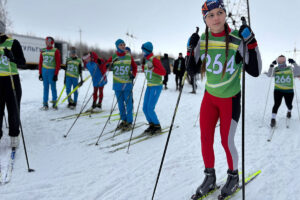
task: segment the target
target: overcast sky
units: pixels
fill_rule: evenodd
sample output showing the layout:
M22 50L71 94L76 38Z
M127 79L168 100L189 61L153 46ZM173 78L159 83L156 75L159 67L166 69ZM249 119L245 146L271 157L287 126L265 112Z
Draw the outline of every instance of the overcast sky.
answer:
M176 57L179 52L185 52L187 39L195 30L196 25L200 27L200 32L204 31L204 24L201 12L201 7L204 1L196 0L154 0L150 1L138 0L67 0L9 0L7 6L9 16L13 23L12 30L16 33L23 34L32 33L36 36L44 37L48 35L61 38L69 41L79 41L79 28L82 28L82 40L91 45L96 45L103 49L115 48L114 43L118 38L123 38L127 44L135 51L140 51L140 47L143 42L150 41L154 44L154 52L168 53ZM295 46L295 42L300 51L300 0L250 0L251 26L256 36L262 56L265 70L273 60L280 54L284 54L290 57L294 55L285 51L292 51ZM125 36L126 32L133 34L138 39L130 39ZM297 58L298 63L300 60L300 52Z

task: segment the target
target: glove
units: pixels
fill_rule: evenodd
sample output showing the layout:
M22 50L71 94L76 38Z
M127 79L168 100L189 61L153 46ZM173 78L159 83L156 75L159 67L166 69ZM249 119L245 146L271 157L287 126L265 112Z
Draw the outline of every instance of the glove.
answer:
M113 63L119 60L119 58L117 57L113 59L112 62Z
M98 57L97 62L97 64L100 65L103 63L101 61Z
M296 63L293 59L289 58L288 61L291 65L292 64Z
M64 78L64 84L66 84L66 78Z
M270 66L271 67L275 67L273 66L277 64L277 61L275 59Z
M146 60L143 56L142 61L142 65L145 65L146 61Z
M58 80L57 75L54 75L53 77L53 81L57 82L56 81Z
M15 60L14 59L14 57L11 50L8 50L6 47L4 50L4 55L11 61Z
M200 37L197 33L193 33L190 38L188 42L188 50L189 52L193 50L192 49L196 47L200 38Z
M129 75L131 80L134 80L135 77L131 72L130 75Z
M250 27L247 25L242 25L239 30L239 35L247 45L251 43L255 43L256 42L255 35L252 31Z
M39 76L39 80L42 81L43 81L43 78L41 73Z
M79 87L81 87L82 86L84 82L82 80L78 83Z

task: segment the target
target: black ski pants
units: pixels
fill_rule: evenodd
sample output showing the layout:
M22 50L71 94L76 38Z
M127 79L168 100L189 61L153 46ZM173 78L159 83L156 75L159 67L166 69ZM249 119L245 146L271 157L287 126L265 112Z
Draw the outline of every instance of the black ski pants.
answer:
M11 82L10 76L0 76L0 138L3 136L2 127L4 115L5 106L6 106L8 114L9 134L9 136L15 137L19 135L20 131L19 130L19 124L20 126L19 119L20 115L17 108ZM16 92L17 100L19 108L20 108L20 104L22 92L20 80L19 75L13 75L13 78Z
M283 98L285 99L285 103L286 103L288 109L291 110L292 110L293 106L292 107L292 103L294 96L294 92L289 93L278 91L280 90L274 90L274 101L275 103L272 110L272 113L277 113L278 110L281 104Z
M175 78L176 86L176 87L180 88L182 84L183 75L181 74L176 74Z

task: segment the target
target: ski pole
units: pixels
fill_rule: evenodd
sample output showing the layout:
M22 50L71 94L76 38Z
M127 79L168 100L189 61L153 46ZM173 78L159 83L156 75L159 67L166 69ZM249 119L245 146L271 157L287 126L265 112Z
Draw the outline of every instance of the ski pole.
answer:
M84 105L83 105L81 109L79 114L77 116L73 123L66 134L64 135L65 139L69 134L71 130L81 115L84 109L87 105L93 96L93 93ZM107 71L104 76L103 76L99 82L100 83L103 81L109 72L109 70L107 70Z
M8 124L6 119L5 112L4 113L3 117L5 122L6 128L8 128Z
M142 90L141 93L138 105L135 118L133 125L132 132L131 130L131 135L129 141L127 151L127 153L129 153L129 149L132 138L133 132L135 127L136 121L137 118L140 105L143 94L144 89L146 81L146 77L145 77Z
M29 161L26 148L25 139L24 135L21 121L20 116L20 111L18 103L16 91L11 69L10 61L9 60L8 64L10 72L10 78L13 91L14 99L16 105L17 113L18 117L17 117L19 124L20 129L23 143L24 150L27 164L28 172L34 172L34 169L31 169L29 165Z
M242 81L242 192L243 200L245 200L245 65L246 49L246 45L244 42L243 47L243 56ZM241 19L243 25L247 25L245 18L246 17L242 17Z
M187 72L185 72L183 79L181 85L182 83L182 88L179 92L179 93L176 104L170 127L167 139L164 150L160 165L159 170L156 181L152 196L152 200L154 199L155 194L159 179L162 168L164 161L168 145L169 141L172 131L173 126L175 119L178 108L182 93L185 81L187 74ZM190 61L192 56L190 55L187 62L188 63L187 67L188 66L190 65ZM198 26L196 32L198 35L199 30ZM193 52L194 48L193 46L193 49L190 51Z
M300 119L300 115L298 102L298 98L297 95L298 97L297 92L296 83L294 84L295 86L295 90L296 102L298 113L299 121Z
M194 124L194 127L196 127L196 125L200 116L200 112L199 111L196 119L196 120Z
M265 106L263 114L262 122L261 127L263 126L264 122L264 118L266 110L268 100L269 96L271 83L272 81L272 77L274 72L274 68L273 68L271 76L269 83L267 95Z
M65 83L64 86L60 94L58 99L57 100L57 101L55 105L57 108L58 103L60 100L62 96L64 89L65 91L66 85Z

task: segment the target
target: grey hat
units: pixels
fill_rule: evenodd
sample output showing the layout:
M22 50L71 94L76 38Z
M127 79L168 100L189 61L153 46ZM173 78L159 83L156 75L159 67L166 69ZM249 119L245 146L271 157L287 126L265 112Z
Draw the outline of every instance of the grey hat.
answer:
M5 24L1 19L0 22L0 33L5 33L6 29L6 25Z

